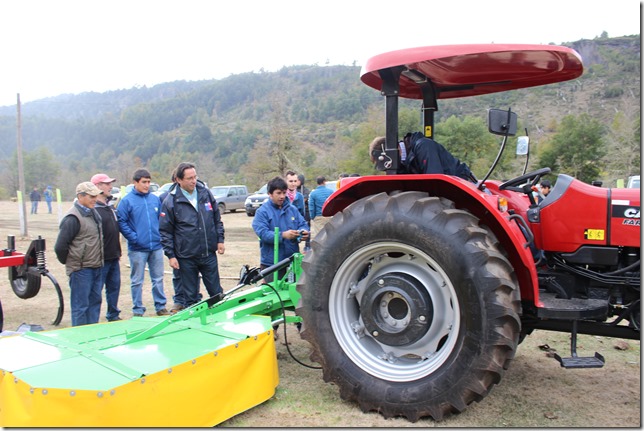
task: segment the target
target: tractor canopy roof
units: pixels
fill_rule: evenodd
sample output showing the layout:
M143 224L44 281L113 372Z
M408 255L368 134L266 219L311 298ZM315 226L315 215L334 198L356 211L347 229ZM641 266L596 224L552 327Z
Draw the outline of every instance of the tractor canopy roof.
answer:
M548 45L499 44L469 44L420 47L393 51L377 55L368 59L361 72L361 79L365 84L382 91L383 81L379 71L388 69L400 71L399 96L407 98L423 99L421 86L431 84L437 99L443 99L472 96L554 83L574 79L582 75L583 69L581 56L574 50L567 47Z

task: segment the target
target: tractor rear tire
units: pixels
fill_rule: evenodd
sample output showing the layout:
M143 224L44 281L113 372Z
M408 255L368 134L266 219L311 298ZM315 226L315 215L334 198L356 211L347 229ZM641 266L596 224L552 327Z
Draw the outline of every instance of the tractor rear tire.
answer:
M378 411L386 418L402 416L413 422L428 415L438 421L451 414L463 411L472 402L482 400L500 380L515 354L521 328L519 288L512 266L499 249L493 236L469 212L455 208L451 201L419 192L403 192L389 195L384 193L361 199L334 216L312 241L312 249L303 259L303 275L297 285L302 298L295 311L303 318L302 337L313 345L312 359L322 365L324 381L336 383L343 399L358 403L363 412Z

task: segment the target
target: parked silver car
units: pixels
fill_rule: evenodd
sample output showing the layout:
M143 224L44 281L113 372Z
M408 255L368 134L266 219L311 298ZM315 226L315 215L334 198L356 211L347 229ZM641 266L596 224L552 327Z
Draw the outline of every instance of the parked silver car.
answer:
M244 209L244 203L248 195L247 187L244 185L232 185L230 186L217 186L210 188L210 190L216 199L219 210L222 214L228 211L234 212L239 209Z

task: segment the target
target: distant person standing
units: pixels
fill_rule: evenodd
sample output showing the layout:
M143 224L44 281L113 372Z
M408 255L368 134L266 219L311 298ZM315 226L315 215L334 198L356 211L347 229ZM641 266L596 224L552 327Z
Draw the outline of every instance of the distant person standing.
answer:
M38 204L40 202L41 198L41 194L37 186L34 186L34 187L29 196L30 197L31 205L31 214L37 214Z
M48 207L48 213L52 215L52 209L53 191L51 185L48 185L44 192L44 196L46 203Z
M291 204L297 208L300 213L304 218L305 212L304 198L303 194L298 191L298 186L300 182L297 175L294 171L290 170L286 172L286 179L288 190L287 188L286 194Z
M180 271L176 268L172 268L172 281L174 293L173 298L174 306L169 310L172 315L185 308L185 304L186 302L184 298L183 287L181 282ZM168 195L170 190L162 192L159 196L163 209L163 203ZM176 168L171 175L171 182L176 185Z
M95 208L97 197L101 192L92 182L84 182L77 185L76 190L76 201L61 222L58 236L54 248L57 258L66 268L66 272L69 277L72 326L99 323L102 293L103 237L101 219Z
M217 254L225 254L224 235L224 227L216 201L207 187L198 179L195 165L191 163L181 162L174 171L176 182L171 188L163 203L160 222L160 230L164 253L169 258L169 266L180 271L181 289L178 296L180 302L176 302L171 311L175 312L199 302L201 298L199 279L200 274L210 298L223 292L220 281Z
M92 176L91 181L102 193L98 195L95 209L101 217L104 242L104 262L102 270L102 278L101 287L105 285L105 293L107 305L106 319L110 321L122 320L119 316L121 310L118 307L118 302L121 284L120 259L122 253L121 250L119 227L115 208L108 203L112 198L111 192L113 184L116 180L103 173Z
M305 185L305 176L302 174L298 174L298 190L303 196L305 204L305 214L304 216L307 221L309 220L308 199L310 194L310 190Z
M161 209L161 202L157 196L149 192L151 181L151 174L145 169L139 169L134 172L133 179L134 187L132 191L121 198L117 208L117 213L120 231L127 240L131 272L130 277L134 316L143 316L146 310L142 302L142 287L144 279L146 264L148 268L152 284L152 294L155 306L156 314L161 316L170 314L166 309L166 300L163 283L164 273L164 260L159 229L159 217Z
M304 201L304 217L309 227L308 229L310 232L310 225L311 227L308 199L309 201L310 190L305 185L305 178L303 174L298 174L298 191L303 195ZM306 238L304 250L305 253L310 250L310 241L311 237L310 235Z
M318 176L316 180L318 187L309 194L309 211L311 223L311 238L315 238L315 237L328 221L330 217L322 217L322 209L325 202L329 196L334 192L326 187L326 180L324 176Z

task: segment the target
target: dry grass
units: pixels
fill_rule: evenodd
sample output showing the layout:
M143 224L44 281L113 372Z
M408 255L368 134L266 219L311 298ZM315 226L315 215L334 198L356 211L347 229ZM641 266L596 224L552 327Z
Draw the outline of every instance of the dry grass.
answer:
M565 370L538 348L546 343L564 356L569 356L569 334L541 331L536 331L520 345L516 358L499 385L481 402L470 406L465 412L438 423L426 418L413 424L401 418L387 420L375 413L362 413L356 405L341 400L336 387L323 381L321 371L300 366L290 357L285 345L281 325L277 343L280 383L274 396L266 402L221 424L230 427L469 427L641 427L640 341L626 340L628 350L615 350L617 340L603 337L580 335L578 343L579 355L591 355L597 350L607 358L603 369ZM20 229L18 203L0 202L0 241L6 241L7 235L16 235L16 250L25 253L32 239L41 236L46 239L49 270L59 282L66 298L65 313L60 327L70 326L68 280L63 267L55 258L53 247L57 233L58 215L39 214L28 217L29 238L19 238ZM241 264L257 266L259 262L258 244L250 226L252 219L240 212L224 214L223 218L226 229L226 254L220 257L220 270L225 290L235 286ZM21 323L40 324L46 329L56 329L50 322L56 317L57 303L55 292L49 280L44 279L40 294L24 301L14 295L6 277L0 280L0 297L4 311L4 330L15 330ZM120 299L121 318L131 317L128 258L126 254L122 260L122 287ZM310 349L291 324L287 329L289 347L299 360L308 363ZM153 309L149 279L145 278L143 302L149 310ZM171 274L166 264L165 292L171 297ZM71 205L65 202L62 207L66 209ZM102 321L106 312L103 304Z

